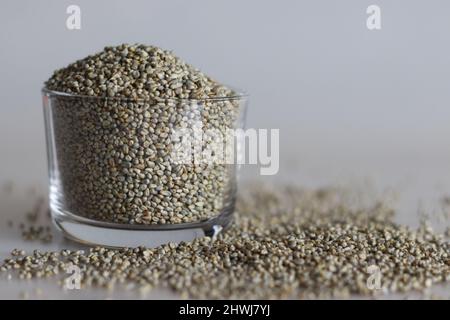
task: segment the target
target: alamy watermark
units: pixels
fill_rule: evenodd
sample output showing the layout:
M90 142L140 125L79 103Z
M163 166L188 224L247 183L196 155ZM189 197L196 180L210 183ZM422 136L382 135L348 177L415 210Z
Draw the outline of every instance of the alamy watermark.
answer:
M382 288L381 283L382 274L380 268L376 265L371 265L367 267L367 272L369 275L368 279L367 277L366 285L369 290L379 290Z
M81 278L82 280L81 270L78 266L71 264L66 269L66 273L71 275L64 280L64 289L71 290L77 290L81 289Z
M381 8L377 5L371 5L366 9L366 13L369 15L366 21L366 25L369 30L380 30L381 28Z
M179 164L193 164L197 165L202 164L215 165L213 164L238 165L247 164L260 165L260 175L274 175L278 173L279 169L279 129L229 129L225 130L213 129L202 129L202 121L194 121L191 125L173 130L171 137L173 146L172 150L171 159L172 163Z
M66 20L66 28L69 30L80 30L81 28L81 10L79 6L77 5L71 5L67 7L66 12L69 15Z

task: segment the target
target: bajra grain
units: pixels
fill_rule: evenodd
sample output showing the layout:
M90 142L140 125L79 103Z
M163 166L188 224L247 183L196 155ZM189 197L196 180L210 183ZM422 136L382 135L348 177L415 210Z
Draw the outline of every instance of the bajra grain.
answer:
M359 207L344 201L336 190L311 191L290 187L267 189L258 187L251 190L238 201L238 213L235 222L229 229L213 238L207 237L177 244L173 243L150 249L142 247L116 250L99 247L91 249L87 252L64 250L60 252L34 252L28 256L16 255L5 261L0 270L18 275L23 278L55 277L73 263L81 269L82 287L98 286L112 290L116 287L137 288L143 293L155 288L169 288L183 297L200 298L308 298L347 297L351 295L369 296L394 292L406 293L419 290L423 291L437 283L448 283L450 279L450 243L441 236L434 234L428 227L414 230L393 223L394 211L381 202L369 207ZM380 272L380 288L372 288L368 283L372 266Z

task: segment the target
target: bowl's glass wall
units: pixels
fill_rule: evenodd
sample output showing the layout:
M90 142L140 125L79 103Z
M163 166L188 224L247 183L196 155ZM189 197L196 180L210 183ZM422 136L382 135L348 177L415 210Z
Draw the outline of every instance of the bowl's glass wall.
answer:
M50 183L50 197L52 210L62 214L66 213L98 221L121 224L159 226L201 222L233 212L235 198L237 166L231 159L236 159L236 154L230 157L229 150L236 151L237 147L230 146L230 134L236 129L243 128L247 101L245 97L199 101L179 100L141 101L73 96L43 91L46 126Z

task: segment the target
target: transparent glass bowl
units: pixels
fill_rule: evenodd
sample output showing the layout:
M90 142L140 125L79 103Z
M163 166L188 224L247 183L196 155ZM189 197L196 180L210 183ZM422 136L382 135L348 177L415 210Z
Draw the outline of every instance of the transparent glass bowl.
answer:
M230 224L235 203L238 167L236 163L240 150L239 135L232 135L236 130L244 128L247 99L245 93L230 97L199 100L164 99L152 100L138 100L81 96L42 89L46 131L50 187L50 207L53 219L58 228L69 238L87 244L114 247L155 246L169 242L188 241L205 235L212 236Z

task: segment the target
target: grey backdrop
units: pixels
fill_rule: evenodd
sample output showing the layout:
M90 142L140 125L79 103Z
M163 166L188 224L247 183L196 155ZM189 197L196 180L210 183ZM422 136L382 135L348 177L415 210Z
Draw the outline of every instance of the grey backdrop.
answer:
M370 197L394 190L399 193L397 218L401 223L416 224L418 210L424 210L438 220L440 230L450 222L450 208L443 209L438 203L442 196L450 194L450 93L448 89L450 70L450 1L416 0L293 1L231 0L84 1L80 0L62 1L1 1L0 7L0 185L7 180L16 181L16 187L11 195L0 189L0 258L6 258L11 248L36 249L37 242L25 243L16 227L36 201L30 186L37 185L41 194L46 192L47 179L44 132L40 92L43 82L56 69L112 44L142 42L173 50L177 54L223 82L247 90L251 96L248 126L259 128L279 128L281 137L281 172L276 178L310 186L338 184L365 191L361 195ZM18 298L21 291L30 292L37 287L42 289L42 295L32 294L30 298L128 298L132 293L115 291L78 290L63 292L49 282L10 281L0 277L0 298ZM69 4L78 4L82 11L82 30L70 31L65 28L66 9ZM380 5L382 12L382 30L369 32L366 27L366 8L372 4ZM38 246L44 250L58 250L64 248L80 248L75 244L64 241L57 233L53 244ZM244 178L253 179L257 171L255 167L244 167ZM150 295L154 298L173 297L159 290ZM16 228L7 227L7 220L13 220ZM447 286L441 290L446 298L450 291Z
M251 96L248 126L263 128L279 128L281 132L281 175L318 184L326 184L345 177L367 177L389 181L404 174L435 170L446 173L450 162L449 90L450 50L448 35L450 28L450 5L448 1L375 0L333 1L314 0L308 1L237 1L176 0L166 1L74 1L2 1L0 5L0 178L46 183L46 165L40 87L53 70L112 44L142 42L167 48L221 81L246 90ZM371 4L380 5L382 13L382 30L370 32L366 27L366 8ZM82 30L66 30L66 7L71 4L80 5L82 12Z

